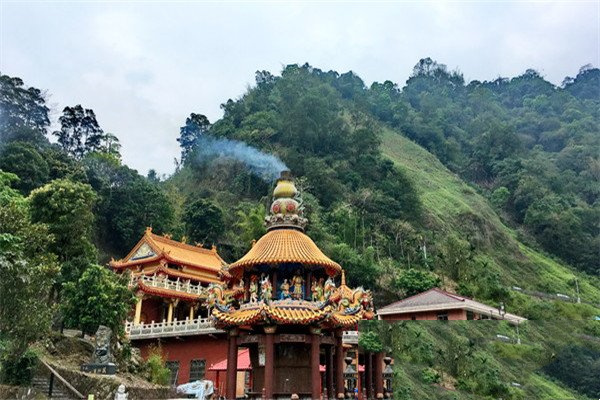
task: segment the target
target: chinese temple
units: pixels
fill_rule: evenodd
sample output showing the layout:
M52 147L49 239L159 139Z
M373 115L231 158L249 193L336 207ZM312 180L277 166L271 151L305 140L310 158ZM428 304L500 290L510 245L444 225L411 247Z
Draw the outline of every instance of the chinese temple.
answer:
M171 383L175 385L207 378L214 382L217 395L232 399L239 398L288 399L295 395L302 399L354 397L355 392L360 399L383 398L386 391L382 376L383 354L358 354L358 321L375 317L369 290L348 287L342 267L326 256L304 231L307 224L301 199L289 172L283 172L275 187L270 212L266 219L267 233L259 239L241 259L229 265L218 255L216 248L206 249L201 246L174 241L167 235L155 235L149 227L141 239L125 258L111 261L110 265L116 272L129 273L138 298L131 320L126 323L126 333L145 358L158 344L171 370Z
M344 271L340 265L326 256L304 232L307 221L303 216L302 202L289 173L283 173L274 190L270 213L266 220L267 233L255 242L247 254L226 269L233 287L243 289L243 295L236 300L226 296L222 284L210 285L209 303L217 327L226 331L228 335L227 399L235 399L238 346L249 349L254 381L251 387L263 390L247 393L250 398L287 399L294 394L300 398L317 399L321 397L322 389L320 366L323 359L327 391L331 397L345 398L344 378L345 362L342 331L355 327L361 319L369 319L374 316L371 293L363 288L351 289L346 285Z

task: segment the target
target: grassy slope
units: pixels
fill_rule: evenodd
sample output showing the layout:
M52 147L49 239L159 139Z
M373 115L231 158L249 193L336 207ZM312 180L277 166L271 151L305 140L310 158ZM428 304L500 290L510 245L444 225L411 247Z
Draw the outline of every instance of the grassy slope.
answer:
M461 337L470 340L473 346L472 350L478 354L474 361L482 360L498 369L501 382L509 385L514 382L522 386L511 388L510 399L568 399L577 400L588 398L544 374L540 369L548 363L567 345L575 345L598 350L600 345L596 342L591 342L577 336L584 326L583 322L538 322L530 321L522 325L520 331L521 345L501 342L495 339L496 333L515 338L515 329L503 321L478 321L441 323L429 321L409 322L404 334L395 336L392 346L395 363L397 399L446 399L463 400L488 398L467 393L462 390L445 389L435 384L425 384L422 379L422 372L428 365L412 361L419 352L417 342L429 344L422 348L445 349L451 339ZM444 381L457 384L456 377ZM407 388L404 395L400 394L403 388Z
M486 199L451 172L434 156L418 145L389 128L382 128L382 151L399 166L406 170L415 182L427 214L428 225L442 236L461 226L461 230L470 232L472 237L483 250L478 258L486 260L490 266L499 272L503 283L509 286L518 286L526 289L554 293L574 294L574 277L579 278L581 296L584 301L600 304L600 285L598 279L577 273L566 265L518 241L516 232L503 224ZM553 305L564 317L587 317L600 314L600 309L586 305L579 305L561 302ZM534 301L526 296L515 292L513 311L517 311L524 303Z

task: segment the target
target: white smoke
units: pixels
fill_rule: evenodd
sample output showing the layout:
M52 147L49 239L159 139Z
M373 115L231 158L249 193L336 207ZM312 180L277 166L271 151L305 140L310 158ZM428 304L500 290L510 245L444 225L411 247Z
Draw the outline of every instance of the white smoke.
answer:
M216 156L230 158L237 160L243 163L254 173L267 182L271 182L278 178L281 172L288 169L284 163L275 155L265 153L243 142L224 138L217 138L206 135L201 135L196 142L196 149L200 157L216 155Z

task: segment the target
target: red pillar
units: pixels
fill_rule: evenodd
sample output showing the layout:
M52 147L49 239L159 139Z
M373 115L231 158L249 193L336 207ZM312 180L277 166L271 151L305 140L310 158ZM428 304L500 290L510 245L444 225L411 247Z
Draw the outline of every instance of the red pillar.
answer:
M343 376L344 368L344 354L342 338L343 333L342 330L335 330L336 344L336 352L335 356L336 372L335 376L336 380L336 394L338 399L344 399L344 380Z
M264 396L266 400L272 400L274 396L274 334L276 329L275 325L271 327L265 327L265 358L264 381Z
M333 346L326 346L326 372L327 390L327 394L329 399L333 399L336 397L335 394L333 380L334 382L334 357Z
M238 352L237 347L237 340L238 332L237 327L229 331L228 355L227 362L226 389L226 396L227 400L235 400L236 398L237 365L237 356Z
M374 358L374 362L375 364L373 369L374 371L374 376L376 396L377 399L383 399L384 396L383 391L383 360L384 356L383 352L376 352Z
M319 399L321 394L321 379L319 367L320 351L320 338L321 330L317 328L311 328L311 387L312 399Z
M373 375L372 352L365 352L365 386L367 397L370 400L374 398L373 393Z

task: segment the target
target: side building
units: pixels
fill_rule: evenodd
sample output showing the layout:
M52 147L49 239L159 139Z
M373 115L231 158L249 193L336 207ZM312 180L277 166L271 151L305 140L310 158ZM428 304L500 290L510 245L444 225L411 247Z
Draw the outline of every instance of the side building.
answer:
M126 257L120 260L110 262L110 266L118 273L129 273L131 277L130 285L136 289L138 300L130 320L126 324L125 330L133 344L141 350L142 356L146 359L152 347L159 347L167 361L167 365L171 371L171 384L180 384L199 379L208 379L216 381L216 372L209 371L209 367L220 362L227 357L227 340L224 331L215 328L205 305L207 288L211 284L224 282L223 268L226 264L217 252L216 248L208 249L172 240L169 236L162 236L152 233L151 228L147 228L143 236Z
M505 313L502 306L495 308L460 295L447 292L437 288L433 288L426 291L393 303L379 309L377 313L378 319L386 321L417 320L468 320L503 319L516 326L527 319L510 313Z

